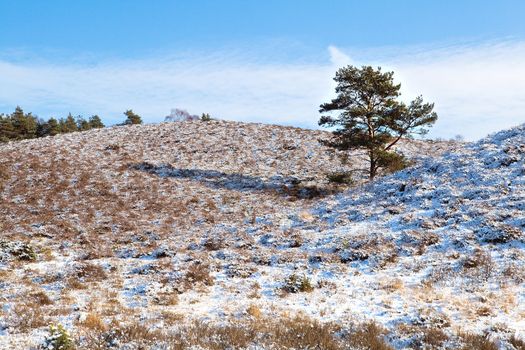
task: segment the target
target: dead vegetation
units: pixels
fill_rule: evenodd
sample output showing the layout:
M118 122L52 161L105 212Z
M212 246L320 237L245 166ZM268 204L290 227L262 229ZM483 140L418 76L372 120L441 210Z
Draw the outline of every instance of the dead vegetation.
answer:
M169 349L186 349L198 347L202 349L219 350L228 348L241 349L247 349L255 345L262 348L285 349L321 349L332 350L355 349L388 350L392 349L385 340L385 331L376 325L371 323L355 326L349 329L343 329L339 326L328 323L322 324L303 316L271 318L263 317L257 313L257 317L229 322L225 324L217 324L200 321L185 322L179 326L176 332L153 330L146 324L136 322L128 325L123 325L117 321L103 322L96 316L90 314L80 326L81 342L81 349L92 350L106 349L112 344L135 344L146 349L153 345Z

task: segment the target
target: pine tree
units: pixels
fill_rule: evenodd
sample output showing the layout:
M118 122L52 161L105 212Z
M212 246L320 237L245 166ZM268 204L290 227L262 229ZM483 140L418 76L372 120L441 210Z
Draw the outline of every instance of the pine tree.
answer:
M55 118L51 117L47 122L47 129L46 129L48 137L49 136L54 136L60 133L60 126L58 122Z
M89 120L90 127L94 129L97 128L104 128L105 126L102 121L100 117L97 115L93 115Z
M59 126L60 133L64 133L66 129L65 120L64 118L60 118L58 122Z
M25 114L20 106L17 106L15 110L11 115L11 119L14 129L15 135L15 139L29 139L37 137L37 118L30 113L29 114Z
M3 115L0 115L0 142L7 142L16 138L16 135L14 127L10 116L1 114Z
M76 122L77 128L80 131L86 131L91 129L91 125L90 125L89 121L85 120L82 116L77 116Z
M203 113L201 116L201 121L207 122L212 120L211 115L207 113Z
M78 131L78 128L75 119L72 115L70 112L61 126L61 132L64 133L68 133Z
M47 122L41 119L38 119L37 124L37 137L42 137L47 136L47 129L48 127Z
M139 115L135 113L130 109L123 113L125 114L127 118L124 122L123 125L129 125L138 124L142 124L142 120L140 116Z
M330 102L320 105L320 113L340 111L339 115L335 117L326 114L320 118L319 125L338 128L334 131L331 139L321 141L326 145L341 150L366 149L370 166L367 170L370 180L374 179L380 168L394 171L404 166L404 158L393 151L394 145L403 137L410 137L414 134L424 134L428 131L425 127L432 125L437 119L437 115L433 110L434 104L423 103L422 96L418 97L408 105L398 101L400 86L393 83L393 72L382 72L380 67L376 70L369 66L364 66L360 69L352 66L348 66L338 70L334 79L337 83L336 91L337 97Z

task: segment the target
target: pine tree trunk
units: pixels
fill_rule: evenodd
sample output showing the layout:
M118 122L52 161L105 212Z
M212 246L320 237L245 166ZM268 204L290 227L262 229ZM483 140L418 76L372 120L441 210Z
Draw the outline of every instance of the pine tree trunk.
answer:
M376 166L376 160L374 156L373 152L370 152L370 162L369 175L369 179L371 182L374 178L376 174L377 169Z

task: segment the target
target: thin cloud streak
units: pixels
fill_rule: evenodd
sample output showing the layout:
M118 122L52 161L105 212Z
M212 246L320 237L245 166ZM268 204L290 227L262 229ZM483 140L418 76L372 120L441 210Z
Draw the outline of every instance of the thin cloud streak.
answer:
M329 46L330 61L322 63L276 63L260 62L254 57L236 56L229 53L200 57L162 57L144 60L126 61L106 61L93 65L14 62L0 58L0 107L4 112L18 104L45 117L62 116L69 112L86 115L98 113L108 122L115 123L123 119L122 112L131 107L149 122L159 122L175 107L185 108L194 113L208 112L219 118L291 125L315 128L319 119L318 106L333 96L334 85L332 78L337 68L349 64L369 64L382 66L386 69L395 71L396 80L402 83L403 97L410 99L421 93L426 100L435 102L440 118L430 136L449 137L460 134L471 140L482 137L489 133L524 122L525 115L525 42L510 42L455 46L425 51L400 48L396 53L377 59L348 54L351 50Z

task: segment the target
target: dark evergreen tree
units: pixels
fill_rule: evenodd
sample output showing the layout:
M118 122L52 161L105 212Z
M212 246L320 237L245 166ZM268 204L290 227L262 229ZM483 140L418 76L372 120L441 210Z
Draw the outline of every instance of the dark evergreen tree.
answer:
M77 123L76 122L74 117L69 113L65 120L61 124L61 132L64 133L68 133L78 131Z
M58 121L60 133L63 133L66 128L65 124L65 120L64 118L60 118Z
M337 97L330 102L320 105L320 113L339 111L338 116L325 115L320 118L319 125L330 127L337 127L331 139L321 141L326 145L341 150L365 149L368 155L369 165L367 171L371 180L376 176L379 168L385 168L389 170L396 170L403 166L404 161L403 157L393 151L393 146L403 137L410 137L414 134L424 134L428 131L425 127L432 125L437 119L437 115L433 110L434 104L424 103L421 96L417 98L408 105L398 101L400 85L393 82L393 72L382 72L380 67L376 70L370 66L364 66L360 69L353 66L348 66L338 70L334 79L337 83L336 91Z
M38 119L37 122L37 137L42 137L47 136L47 130L48 126L47 122L42 119Z
M16 133L10 116L1 114L3 115L0 115L0 142L7 142L16 138Z
M50 136L54 136L60 133L60 126L58 122L55 118L51 117L47 122L47 135Z
M90 127L94 129L95 128L104 128L105 126L102 121L100 117L97 115L93 115L89 120Z
M124 122L123 125L142 124L142 120L140 116L139 115L135 113L130 109L123 113L125 114L127 118Z
M86 131L91 129L91 125L90 125L89 121L85 120L82 116L77 116L76 122L77 128L77 130L82 131Z
M37 137L37 131L38 125L37 118L30 113L25 115L21 107L17 106L15 110L11 115L11 119L15 134L15 139L29 139Z

